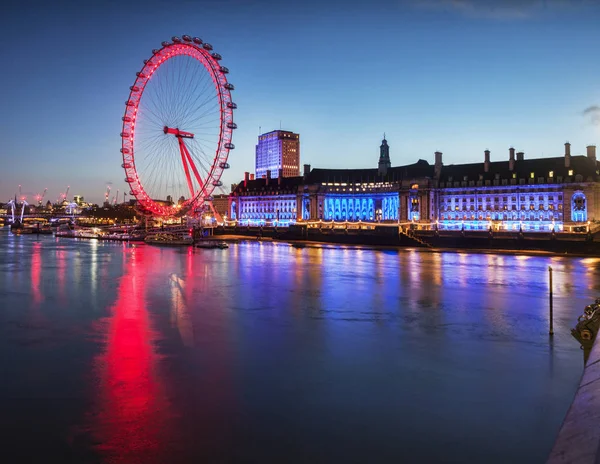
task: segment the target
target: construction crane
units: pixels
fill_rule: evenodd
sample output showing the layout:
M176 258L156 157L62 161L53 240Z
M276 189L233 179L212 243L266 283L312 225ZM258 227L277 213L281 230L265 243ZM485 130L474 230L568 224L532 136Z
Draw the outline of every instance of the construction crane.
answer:
M118 201L119 189L117 189L116 194L113 200L113 204L116 205L118 204Z
M58 202L61 203L67 199L70 188L68 185L65 193L61 193L58 199Z
M109 204L109 196L111 188L110 185L107 185L107 189L105 193L105 204Z
M46 194L48 189L46 188L45 188L42 194L36 194L36 199L38 203L38 206L42 206L42 202Z

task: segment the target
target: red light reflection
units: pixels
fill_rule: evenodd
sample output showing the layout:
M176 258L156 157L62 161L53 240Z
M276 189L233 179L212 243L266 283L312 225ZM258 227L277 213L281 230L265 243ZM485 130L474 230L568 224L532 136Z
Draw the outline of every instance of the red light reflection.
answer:
M157 355L154 349L156 335L152 330L145 302L146 280L143 252L137 250L126 258L125 271L118 289L118 296L106 329L106 351L97 358L97 365L100 389L99 396L99 410L95 418L98 423L93 425L98 435L100 451L111 456L110 462L154 462L164 449L166 441L166 417L170 406L165 396L157 370Z
M34 304L38 306L42 298L40 288L41 264L41 243L36 241L33 246L31 265L31 286Z

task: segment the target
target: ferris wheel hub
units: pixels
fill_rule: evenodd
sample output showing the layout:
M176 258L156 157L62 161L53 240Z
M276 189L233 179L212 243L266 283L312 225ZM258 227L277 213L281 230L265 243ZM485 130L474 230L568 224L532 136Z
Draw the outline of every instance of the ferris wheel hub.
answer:
M177 137L186 138L193 138L194 134L190 132L182 131L178 128L169 128L168 126L164 126L163 130L165 134L173 134Z

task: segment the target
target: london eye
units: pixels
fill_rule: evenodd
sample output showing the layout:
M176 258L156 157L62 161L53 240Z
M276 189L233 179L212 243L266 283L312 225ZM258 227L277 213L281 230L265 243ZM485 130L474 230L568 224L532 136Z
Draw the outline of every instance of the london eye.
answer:
M213 47L199 38L184 35L162 43L160 49L153 50L150 58L146 59L133 84L126 102L121 135L122 143L122 165L130 191L144 211L157 216L179 216L192 213L205 204L211 202L213 189L222 186L221 175L229 167L228 156L233 147L232 132L237 127L233 120L233 110L237 107L230 97L234 86L227 81L228 68L221 64L221 55L213 51Z

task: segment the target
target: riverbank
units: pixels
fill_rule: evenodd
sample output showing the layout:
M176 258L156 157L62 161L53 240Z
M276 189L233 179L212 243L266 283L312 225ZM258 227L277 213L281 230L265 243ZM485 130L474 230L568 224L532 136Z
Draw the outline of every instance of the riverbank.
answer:
M433 253L459 253L482 254L521 255L534 256L565 257L594 257L584 253L559 253L541 250L505 249L447 248L411 247L392 245L368 245L300 240L296 240L267 237L258 238L254 236L228 234L226 235L218 235L218 239L229 243L248 242L286 243L297 248L328 248L349 247L355 249L396 251L405 250L416 252Z
M294 225L289 227L262 227L254 226L218 227L213 230L214 235L221 237L234 236L249 240L278 240L292 243L346 245L373 248L410 248L442 252L446 251L455 252L524 254L534 255L600 257L600 236L596 234L573 233L515 232L461 231L444 231L404 230L396 227L373 225L367 229L329 228L310 228L305 225Z
M597 464L600 459L600 429L598 425L600 421L600 343L597 337L583 372L580 384L562 425L549 458L546 464Z

